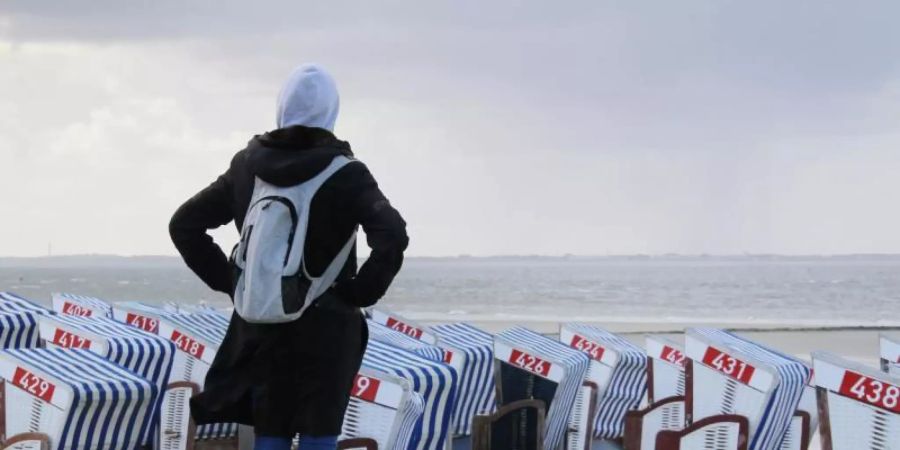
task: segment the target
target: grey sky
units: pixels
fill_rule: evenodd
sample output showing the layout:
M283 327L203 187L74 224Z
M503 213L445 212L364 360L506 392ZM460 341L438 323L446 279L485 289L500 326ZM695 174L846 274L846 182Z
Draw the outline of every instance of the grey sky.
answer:
M769 252L800 253L900 252L900 212L895 206L900 184L900 7L897 2L758 1L646 2L593 0L565 2L525 1L253 2L170 1L0 2L0 193L0 255L39 255L52 241L55 253L172 254L165 223L179 203L212 180L250 136L273 127L274 99L284 77L297 63L315 61L332 69L342 93L342 112L335 131L350 142L409 221L413 255L493 254L711 253ZM228 246L237 233L227 229L216 236Z

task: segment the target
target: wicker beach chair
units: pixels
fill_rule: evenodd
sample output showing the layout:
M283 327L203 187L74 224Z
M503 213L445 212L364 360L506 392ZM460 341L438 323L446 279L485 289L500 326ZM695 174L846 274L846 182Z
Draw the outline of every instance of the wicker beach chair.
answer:
M513 327L494 336L495 378L499 408L520 400L541 400L546 406L546 418L544 430L542 448L546 450L556 450L575 434L580 434L590 441L590 430L572 429L572 425L591 422L571 420L573 408L579 395L590 396L589 390L582 389L589 366L589 359L587 355L558 341L522 327ZM593 414L584 407L581 414Z
M408 381L412 390L421 396L424 406L423 414L416 423L408 448L422 450L442 450L448 442L451 425L451 417L458 384L458 373L450 366L442 362L426 358L416 353L376 340L370 340L363 358L363 367L369 369L398 376Z
M190 433L188 421L172 421L172 412L163 409L164 404L171 407L174 399L166 399L170 396L178 397L182 395L179 390L168 391L169 381L176 349L173 343L156 335L150 334L102 316L53 315L40 317L39 322L40 335L48 347L89 350L153 383L157 390L162 393L153 405L151 426L141 441L143 445L150 445L157 441L162 449L182 449L186 446L174 446L168 441L181 440ZM169 420L164 421L165 427L160 426L163 415Z
M856 450L860 449L883 450L900 450L900 377L823 352L817 352L813 355L822 445L823 450Z
M152 383L92 352L85 350L53 349L17 349L0 352L0 376L3 380L0 388L3 400L0 404L0 435L3 439L2 448L36 449L49 447L55 450L84 449L138 449L151 424L152 410L159 393Z
M467 436L472 434L472 423L475 416L493 413L496 409L496 394L493 373L493 335L465 323L452 323L436 326L429 329L438 337L438 346L445 351L445 361L457 370L459 377L459 386L456 403L453 413L453 433L457 436Z
M804 390L811 377L811 370L800 361L725 331L712 329L689 329L686 334L685 359L685 393L683 401L679 396L660 400L634 416L651 417L638 425L630 424L625 441L627 449L654 449L685 448L771 450L786 448L803 449L808 443L809 417L798 410ZM684 422L682 429L674 429L671 419L679 417L683 412ZM654 371L662 353L653 351ZM792 428L799 430L800 437L794 436ZM691 447L699 442L704 442L702 447Z
M376 448L382 450L406 450L409 446L417 423L421 421L424 410L424 401L420 394L412 390L412 384L408 379L386 372L362 367L354 383L340 438L347 448Z
M495 394L492 372L492 351L493 339L491 335L473 326L462 323L457 323L428 327L387 310L375 307L369 310L370 322L381 326L371 326L369 331L382 332L381 327L385 327L396 333L400 333L421 343L412 351L431 357L425 352L432 352L434 348L440 349L442 355L441 360L455 369L459 377L459 386L453 412L453 437L470 436L473 417L478 414L490 413L496 409ZM404 344L400 347L407 348L412 344Z
M593 422L593 439L616 440L623 438L624 428L624 419L627 412L638 408L645 395L647 374L647 359L645 351L623 338L598 327L585 324L562 324L559 335L561 342L587 354L591 360L586 380L594 386L596 407Z

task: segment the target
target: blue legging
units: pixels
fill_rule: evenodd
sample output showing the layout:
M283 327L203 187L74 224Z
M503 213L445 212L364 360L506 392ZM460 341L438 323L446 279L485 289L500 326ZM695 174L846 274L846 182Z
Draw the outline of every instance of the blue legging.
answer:
M314 437L310 436L301 436L299 442L299 446L298 450L335 450L337 446L337 436ZM276 437L256 436L254 444L254 450L290 450L291 446L291 439L282 437Z

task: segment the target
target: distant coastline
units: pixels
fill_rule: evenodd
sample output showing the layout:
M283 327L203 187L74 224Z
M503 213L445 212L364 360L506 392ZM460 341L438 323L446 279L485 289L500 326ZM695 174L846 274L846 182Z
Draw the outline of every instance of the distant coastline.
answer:
M862 254L808 255L754 254L732 255L706 255L670 254L648 255L644 254L624 255L506 255L484 256L463 255L453 256L410 256L408 260L426 262L450 262L471 261L475 262L532 261L662 261L736 261L896 261L900 262L900 254ZM0 269L9 268L117 267L167 268L184 264L178 256L156 255L145 255L129 256L98 254L43 256L27 257L0 257Z

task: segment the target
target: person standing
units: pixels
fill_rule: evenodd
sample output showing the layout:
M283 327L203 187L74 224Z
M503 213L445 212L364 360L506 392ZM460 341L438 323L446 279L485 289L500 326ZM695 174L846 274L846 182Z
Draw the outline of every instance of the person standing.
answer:
M320 66L309 64L296 67L282 89L277 106L277 129L252 138L246 148L235 154L227 171L177 209L168 226L173 242L189 268L212 289L230 295L236 304L226 335L208 373L203 391L191 399L191 413L197 424L233 422L254 426L256 450L288 450L293 436L300 435L300 450L328 450L335 449L354 378L360 366L369 333L360 308L373 305L383 296L399 270L409 241L404 220L383 194L366 166L355 158L348 143L335 138L333 131L339 108L339 95L333 78ZM210 236L207 231L234 221L242 237L229 258ZM361 225L372 253L357 271L355 232Z

